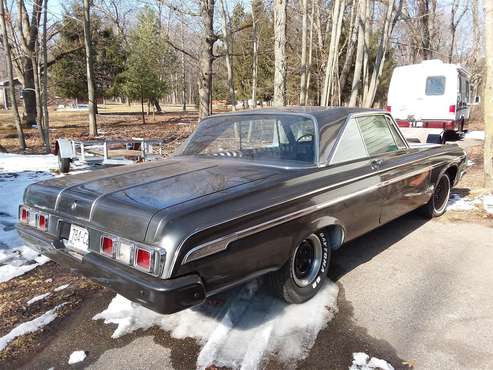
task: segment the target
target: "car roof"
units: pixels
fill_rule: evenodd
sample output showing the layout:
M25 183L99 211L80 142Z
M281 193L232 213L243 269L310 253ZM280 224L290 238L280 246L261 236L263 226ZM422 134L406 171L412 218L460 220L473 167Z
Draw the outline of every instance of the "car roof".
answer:
M319 125L319 129L325 126L337 122L351 114L367 112L369 113L378 112L383 112L382 110L365 108L341 107L304 106L288 106L286 107L275 107L246 110L238 112L232 112L221 114L219 115L240 115L263 114L285 114L308 115L315 118ZM218 116L217 114L210 117Z

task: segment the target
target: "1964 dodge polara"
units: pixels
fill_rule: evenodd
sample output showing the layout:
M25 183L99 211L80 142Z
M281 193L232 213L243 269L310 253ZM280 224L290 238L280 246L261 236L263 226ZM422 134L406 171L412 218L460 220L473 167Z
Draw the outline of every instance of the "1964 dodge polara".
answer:
M171 313L203 302L208 296L264 274L274 290L289 303L301 303L314 296L326 279L332 251L340 248L342 244L417 208L430 218L445 213L451 187L457 183L465 171L466 155L458 145L408 144L390 115L382 111L342 108L313 107L259 110L213 116L202 121L196 131L171 159L96 171L86 174L68 176L32 184L25 191L24 202L19 209L18 232L28 245L63 265L68 266L130 299L161 313Z

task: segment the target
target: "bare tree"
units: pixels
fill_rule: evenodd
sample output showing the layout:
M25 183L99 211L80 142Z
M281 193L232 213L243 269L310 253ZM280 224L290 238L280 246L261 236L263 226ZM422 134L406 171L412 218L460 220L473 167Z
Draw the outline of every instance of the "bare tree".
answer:
M233 69L232 64L231 51L232 45L230 23L228 14L225 2L225 0L221 0L222 25L223 41L225 48L225 58L227 73L228 91L232 106L232 110L236 112L236 104L234 82Z
M43 30L42 42L43 54L43 97L42 101L43 117L42 128L43 126L44 141L47 152L50 148L49 131L49 124L48 101L48 61L47 38L47 16L48 10L47 8L48 0L44 0L43 9L43 20L42 24Z
M403 3L403 0L399 0L399 4L395 16L394 15L394 0L389 0L388 6L381 33L380 41L375 60L371 77L369 82L368 89L364 95L363 106L366 107L370 107L373 105L376 93L380 80L382 74L385 61L385 55L388 47L390 36L396 23L401 11Z
M322 92L321 105L328 106L330 103L330 97L332 89L332 83L334 79L334 75L338 61L339 44L342 26L342 22L345 5L345 0L334 0L333 5L333 14L331 34L330 40L328 57L325 69L325 74L324 87Z
M486 68L486 74L484 96L484 117L485 131L484 154L484 183L486 188L493 190L493 1L484 1L485 15L485 46Z
M306 83L306 87L305 99L302 105L307 105L309 96L311 77L311 72L313 60L313 33L314 21L315 1L317 0L312 0L310 19L309 20L310 25L309 34L308 57L307 72Z
M186 74L185 53L182 52L181 55L182 80L182 110L185 112L187 108L186 105L187 105L186 96L187 92L187 88L186 83L187 83ZM185 20L181 19L180 27L181 39L181 48L185 50L185 44L184 25L184 21Z
M89 136L97 136L97 126L96 115L97 107L95 93L94 64L93 49L91 33L91 25L90 14L91 0L83 0L83 14L84 40L86 55L87 82L88 90L88 99L89 121Z
M26 147L23 131L21 125L21 121L17 105L17 101L16 97L14 81L14 73L13 69L11 48L9 43L6 23L6 19L7 15L5 11L5 7L4 0L0 0L0 12L2 31L2 39L5 52L6 56L8 73L9 79L9 88L11 103L13 108L14 116L18 139L19 146L23 151Z
M460 0L453 0L451 7L451 13L450 24L449 28L451 35L451 40L448 58L448 62L452 64L455 47L455 43L456 35L457 28L468 9L467 7L464 7L461 12L460 9L461 4Z
M274 0L274 80L274 95L273 102L274 106L285 106L287 101L286 80L287 65L286 64L286 22L287 0Z
M17 10L18 20L17 24L20 42L20 48L18 57L22 60L21 66L23 85L23 92L24 112L26 124L31 126L37 123L37 109L36 86L37 71L38 63L34 60L37 52L36 47L38 37L39 25L43 0L34 0L32 3L32 11L30 20L24 0L17 0Z
M252 63L252 100L253 104L252 108L256 108L257 102L257 84L258 62L258 44L259 42L257 32L257 27L256 4L256 0L251 1L252 25L253 48Z
M301 0L302 26L301 51L301 66L300 87L300 91L299 104L304 106L306 99L306 92L307 82L306 84L308 70L307 65L307 45L308 23L307 24L308 16L308 0Z
M350 96L349 106L355 106L357 102L358 98L359 90L361 86L361 79L363 67L363 63L365 44L365 29L367 25L367 14L366 10L368 6L368 0L362 0L359 2L358 13L358 36L356 58L353 77L351 97Z
M213 28L214 24L214 12L215 0L200 0L200 14L204 28L201 40L201 47L199 59L199 68L200 72L199 83L199 118L201 119L212 114L211 104L212 106L212 68L214 57L213 51L214 43L218 40Z
M358 24L355 18L358 16L358 12L357 12L359 0L353 0L351 7L351 13L349 26L348 31L348 43L346 51L345 59L343 63L339 79L339 85L341 89L346 85L347 77L351 67L353 59L355 47L357 43L358 31Z

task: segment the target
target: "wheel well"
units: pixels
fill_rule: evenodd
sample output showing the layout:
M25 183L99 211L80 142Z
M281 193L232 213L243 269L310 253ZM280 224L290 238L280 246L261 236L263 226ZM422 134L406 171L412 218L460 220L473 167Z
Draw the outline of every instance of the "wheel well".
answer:
M332 250L336 250L340 248L342 245L344 241L345 234L344 229L341 225L335 224L324 227L323 230L326 234L327 232L330 247Z
M451 185L455 183L456 175L457 177L458 168L455 166L451 166L451 167L447 169L445 173L448 175L451 183Z

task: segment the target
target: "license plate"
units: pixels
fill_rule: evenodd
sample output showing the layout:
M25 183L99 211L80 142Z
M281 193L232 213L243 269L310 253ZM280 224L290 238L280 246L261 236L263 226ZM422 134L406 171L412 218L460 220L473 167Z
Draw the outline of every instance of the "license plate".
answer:
M87 229L75 225L71 225L71 227L68 242L68 247L74 248L83 251L87 251L89 246L89 234Z

